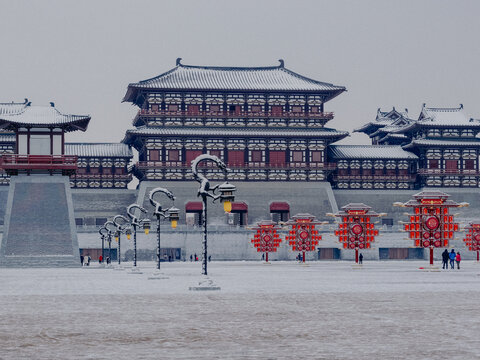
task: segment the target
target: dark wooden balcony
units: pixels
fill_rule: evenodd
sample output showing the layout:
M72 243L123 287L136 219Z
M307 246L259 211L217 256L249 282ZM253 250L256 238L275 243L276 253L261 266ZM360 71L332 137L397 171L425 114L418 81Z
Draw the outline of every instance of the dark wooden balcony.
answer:
M28 172L37 171L62 172L63 175L69 175L74 174L77 169L77 156L63 155L26 155L13 154L9 155L4 155L0 157L0 168L4 169L9 175L14 175L23 171Z
M334 118L334 112L319 112L313 113L285 111L281 112L240 112L218 111L177 111L159 110L155 111L146 109L142 109L137 113L137 118L140 116L175 117L210 118L275 118L298 119L313 119L330 120Z
M131 181L132 177L132 174L75 174L71 176L70 177L71 180L82 181L92 180L103 181Z
M296 169L301 170L322 170L331 171L335 170L337 165L334 163L289 163L274 165L261 162L254 162L252 163L237 164L233 163L228 164L228 168L235 170L251 170L260 169L268 171L269 170L292 170ZM179 162L173 162L167 161L163 162L159 161L141 161L136 163L136 168L140 170L155 169L168 169L191 170L191 166L187 166L185 163ZM218 168L215 164L207 162L199 165L199 168Z

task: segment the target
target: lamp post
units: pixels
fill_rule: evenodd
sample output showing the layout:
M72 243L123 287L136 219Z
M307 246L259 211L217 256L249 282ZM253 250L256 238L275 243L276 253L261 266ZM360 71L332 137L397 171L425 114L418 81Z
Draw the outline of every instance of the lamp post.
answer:
M104 228L106 228L108 232L107 236L109 249L108 254L109 262L111 262L111 245L112 235L116 229L116 225L112 222L114 221L108 221L104 223ZM108 228L109 226L114 228L114 230L111 230Z
M148 212L144 208L137 204L132 204L127 207L127 213L130 218L130 223L133 228L134 238L134 259L133 266L136 267L137 265L137 242L136 244L137 227L143 227L147 236L150 228L150 219L139 219L135 214L135 209L138 209L142 213L146 214ZM128 238L128 233L127 236Z
M202 275L207 275L207 201L208 197L212 198L213 202L218 199L224 203L224 209L227 213L231 211L231 204L234 199L233 191L237 190L235 186L226 182L222 184L211 187L210 182L204 175L199 172L198 167L201 162L213 162L221 170L226 174L229 170L224 162L215 156L207 154L200 155L192 161L192 172L195 180L200 183L200 187L198 190L197 196L202 198L203 205L202 212L203 234L203 238L202 245L203 249L202 260ZM220 194L214 194L217 189L222 193Z
M104 247L105 237L109 236L108 235L108 230L104 227L106 226L102 226L98 231L101 237L101 252L102 262L104 259Z
M150 202L154 208L154 214L157 219L157 269L160 270L161 264L161 259L160 226L160 222L161 218L168 219L170 220L172 228L176 228L178 223L179 217L179 210L173 206L169 208L163 208L160 203L154 200L154 195L158 193L162 193L166 195L173 202L175 199L174 195L168 189L159 187L152 190L149 194L149 198Z
M127 237L129 236L128 232L129 228L129 221L125 216L121 215L117 215L113 217L113 222L116 227L115 236L115 238L118 243L118 263L120 266L121 262L121 233L123 232L127 233ZM130 229L130 233L131 235L131 231Z

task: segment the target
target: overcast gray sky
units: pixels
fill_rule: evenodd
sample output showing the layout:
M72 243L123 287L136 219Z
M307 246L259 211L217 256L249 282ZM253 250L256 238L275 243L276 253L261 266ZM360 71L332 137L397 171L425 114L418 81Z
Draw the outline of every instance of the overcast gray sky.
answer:
M326 109L337 114L328 126L349 131L374 118L377 108L407 108L415 118L424 102L431 106L456 106L462 102L468 115L480 118L479 44L480 24L479 19L480 1L385 1L258 1L243 0L239 1L112 1L42 1L0 0L1 19L0 24L0 102L21 101L27 96L34 104L47 104L52 100L63 113L91 114L92 120L86 133L69 134L67 141L114 142L121 140L137 109L121 101L129 83L153 77L174 67L176 57L182 57L185 64L203 65L250 66L278 65L277 59L283 58L287 68L313 79L346 86L348 91L327 104ZM357 133L341 143L368 143L368 137Z

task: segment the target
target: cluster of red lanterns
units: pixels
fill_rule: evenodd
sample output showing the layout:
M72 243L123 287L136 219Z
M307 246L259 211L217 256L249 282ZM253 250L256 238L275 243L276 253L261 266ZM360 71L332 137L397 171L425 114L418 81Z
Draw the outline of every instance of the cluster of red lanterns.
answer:
M262 252L266 254L266 260L268 263L268 253L272 252L276 252L282 240L281 239L277 232L278 226L275 222L268 220L257 223L257 227L252 228L257 231L256 232L253 239L251 241L254 246L257 250L257 252Z
M355 249L355 260L357 264L359 261L358 249L368 249L371 247L371 243L375 241L375 238L379 233L371 219L373 217L377 217L382 215L370 210L372 208L362 203L351 203L342 207L342 211L330 215L341 218L338 228L335 232L335 236L337 236L340 243L343 243L343 249Z
M466 232L465 237L463 240L469 251L476 251L477 253L477 261L479 261L480 259L479 253L480 249L480 223L471 223L465 228Z
M394 206L412 207L415 213L410 216L410 221L404 225L404 230L409 234L409 238L414 241L414 246L422 248L430 248L430 264L433 265L433 248L448 247L449 241L454 238L454 233L459 230L459 224L454 222L454 216L449 213L449 209L459 207L468 206L468 203L457 203L448 199L449 195L439 191L424 191L412 196L415 198L405 203L395 203Z
M290 219L286 224L290 226L289 235L286 236L286 240L291 247L293 251L297 251L302 253L302 261L305 262L305 252L311 251L315 251L317 246L322 238L315 226L322 223L315 221L315 216L308 214L297 214Z

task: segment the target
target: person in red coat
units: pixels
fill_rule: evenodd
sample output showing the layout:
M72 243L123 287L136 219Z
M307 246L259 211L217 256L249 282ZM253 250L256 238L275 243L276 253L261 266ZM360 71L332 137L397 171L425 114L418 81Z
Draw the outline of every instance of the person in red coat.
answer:
M459 252L457 252L455 259L457 265L457 269L461 269L460 268L461 257Z

